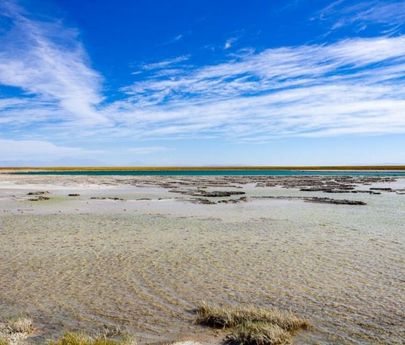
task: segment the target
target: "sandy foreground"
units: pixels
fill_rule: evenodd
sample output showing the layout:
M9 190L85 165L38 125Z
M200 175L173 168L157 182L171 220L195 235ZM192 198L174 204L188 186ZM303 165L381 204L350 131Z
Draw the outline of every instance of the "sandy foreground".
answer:
M294 339L296 344L402 344L405 338L403 323L405 316L405 179L332 177L189 177L39 176L2 174L0 178L0 321L21 314L28 315L35 321L36 333L26 341L32 343L57 336L67 330L83 330L90 332L106 327L117 327L135 335L140 344L190 340L219 345L224 335L193 324L193 308L202 300L218 304L272 306L290 310L310 320L314 326L313 330L299 333ZM335 204L336 200L357 201L365 204Z

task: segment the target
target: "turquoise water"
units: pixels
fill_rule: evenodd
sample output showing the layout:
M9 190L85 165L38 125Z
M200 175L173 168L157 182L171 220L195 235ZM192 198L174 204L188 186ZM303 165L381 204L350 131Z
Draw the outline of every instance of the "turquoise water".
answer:
M244 169L242 170L168 170L143 170L113 171L115 170L97 171L86 170L80 171L43 171L21 172L17 172L13 174L44 175L93 175L97 176L102 175L111 176L115 175L124 176L258 176L262 175L269 176L349 176L405 176L405 170L395 171L342 171L338 170L332 171L321 171L299 170L262 170Z

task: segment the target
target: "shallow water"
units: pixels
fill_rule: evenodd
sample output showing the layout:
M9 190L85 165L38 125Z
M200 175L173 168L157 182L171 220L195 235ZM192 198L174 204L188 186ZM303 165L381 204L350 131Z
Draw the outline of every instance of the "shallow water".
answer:
M0 217L0 315L5 317L23 312L30 314L40 326L43 337L53 336L67 329L95 330L104 324L119 325L136 334L141 343L162 342L189 336L200 337L210 331L192 324L192 308L201 300L217 303L248 304L289 309L311 320L315 327L313 331L300 333L296 339L297 344L401 344L405 338L403 325L405 305L405 196L388 193L376 196L355 196L369 202L365 207L312 204L296 200L256 200L236 205L192 205L177 201L136 203L107 201L83 201L78 212L73 211L72 202L61 199L57 202L30 205L33 211L18 212L14 204L27 207L27 203L11 201L0 204L3 211ZM275 189L272 195L300 195L299 191ZM263 189L252 189L251 194L264 194Z

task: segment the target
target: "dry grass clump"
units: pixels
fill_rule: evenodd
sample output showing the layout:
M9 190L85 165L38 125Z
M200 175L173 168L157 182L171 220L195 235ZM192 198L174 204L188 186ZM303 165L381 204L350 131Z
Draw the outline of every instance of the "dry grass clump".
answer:
M306 320L298 317L291 312L287 311L282 311L276 308L266 309L251 307L240 308L211 306L206 303L201 303L197 309L197 323L216 328L231 328L247 322L262 322L276 325L287 331L293 331L310 328L310 323Z
M32 319L25 317L20 317L18 318L9 320L7 323L7 327L11 333L20 333L31 334L34 330L33 322Z
M0 337L0 345L9 345L9 342L6 338Z
M292 337L290 333L278 326L269 323L257 322L247 322L237 326L232 333L227 336L225 340L226 344L254 345L288 345L292 344Z
M97 334L97 337L104 337L108 338L120 336L126 336L126 334L120 326L116 325L109 325L105 324L96 334Z
M83 333L67 332L62 337L55 341L52 342L48 345L136 345L136 342L132 339L127 337L119 340L117 340L105 337L99 337L93 338Z
M0 322L0 345L12 345L20 343L34 333L35 330L31 319L27 317L15 317L7 320L3 322Z
M222 307L209 305L206 303L201 303L197 308L197 323L215 328L232 329L225 341L228 343L242 345L287 345L292 344L292 335L297 331L303 329L309 329L311 326L308 321L295 315L289 311L282 311L276 308L266 309L251 307Z

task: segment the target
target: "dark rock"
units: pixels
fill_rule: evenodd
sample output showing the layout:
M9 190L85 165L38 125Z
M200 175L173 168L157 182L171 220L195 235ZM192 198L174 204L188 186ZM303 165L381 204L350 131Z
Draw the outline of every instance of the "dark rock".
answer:
M229 197L235 195L244 195L245 193L246 192L238 191L214 191L210 192L202 190L199 190L191 195L195 196L212 197Z
M364 193L372 195L381 195L381 192L372 191L368 190L357 190L355 191L351 191L351 193Z
M36 196L48 194L50 193L47 191L38 191L36 192L31 192L27 193L27 195L32 196Z
M341 199L335 199L324 197L302 197L296 196L298 197L290 196L254 196L251 198L260 199L271 199L292 200L303 200L307 202L320 203L334 204L339 205L366 205L366 203L362 201L353 200Z
M321 198L319 197L315 197L311 198L304 198L304 201L308 202L319 203L323 203L341 205L366 205L366 203L362 201L353 200L341 199Z
M204 204L208 205L217 204L213 201L211 201L207 199L201 198L196 198L198 199L193 199L192 202L200 204Z
M92 197L89 199L96 200L110 200L119 201L117 200L123 201L124 199L117 197Z

